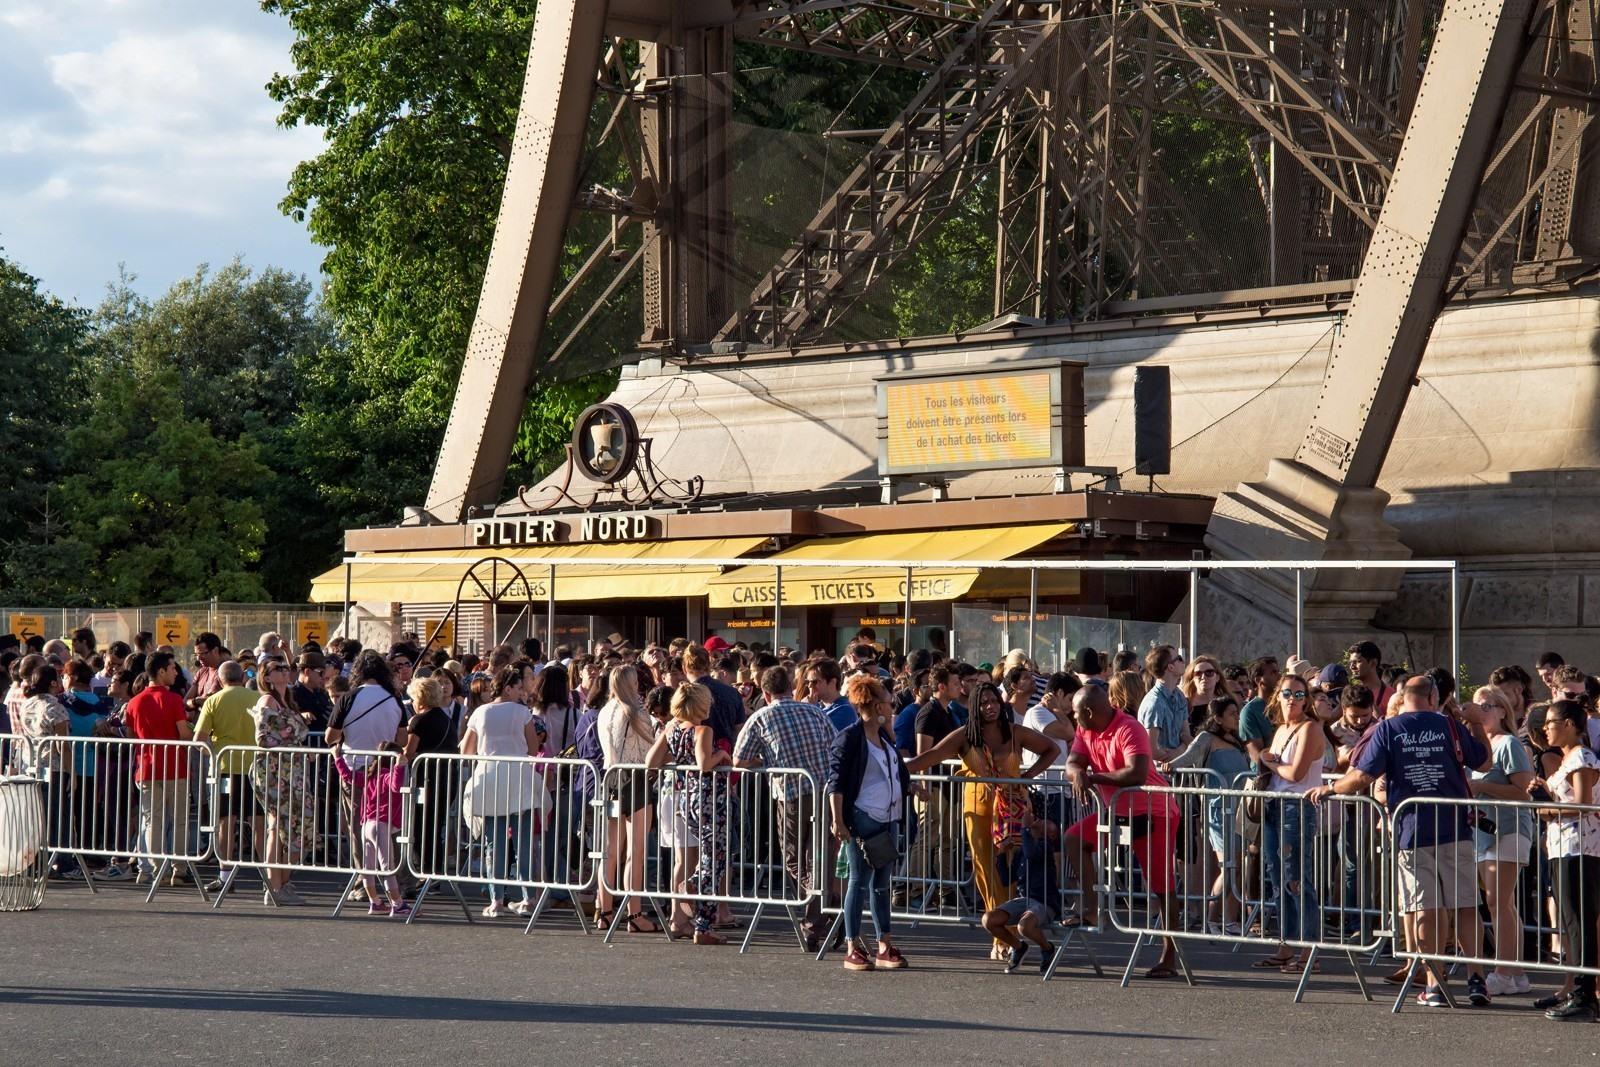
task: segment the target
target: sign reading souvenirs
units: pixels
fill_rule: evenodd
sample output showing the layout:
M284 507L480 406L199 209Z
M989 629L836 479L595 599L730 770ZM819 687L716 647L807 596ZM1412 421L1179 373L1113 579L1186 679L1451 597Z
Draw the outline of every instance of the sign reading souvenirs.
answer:
M981 373L896 374L876 380L880 476L1035 467L1081 466L1083 462L1083 364L1055 361L1022 361L998 365Z
M481 520L472 522L473 544L480 547L510 547L551 544L632 542L659 538L662 534L661 519L646 515L621 513L582 515L576 522L539 516Z

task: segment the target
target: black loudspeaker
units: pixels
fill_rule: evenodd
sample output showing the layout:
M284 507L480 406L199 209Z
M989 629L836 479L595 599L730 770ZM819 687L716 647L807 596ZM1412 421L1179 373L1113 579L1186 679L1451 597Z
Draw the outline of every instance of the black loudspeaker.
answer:
M1134 373L1134 448L1135 472L1140 475L1164 475L1170 473L1171 423L1170 370L1164 366L1138 366Z

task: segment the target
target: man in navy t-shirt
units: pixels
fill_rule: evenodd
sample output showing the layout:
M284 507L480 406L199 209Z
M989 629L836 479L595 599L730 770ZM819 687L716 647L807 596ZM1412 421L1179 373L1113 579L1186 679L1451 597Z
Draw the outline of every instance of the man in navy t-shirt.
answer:
M1448 922L1445 911L1454 912L1454 923L1465 957L1479 956L1478 888L1473 835L1467 819L1471 806L1437 802L1471 798L1467 771L1487 769L1491 752L1477 705L1464 705L1459 718L1437 711L1438 689L1429 675L1416 675L1405 680L1402 712L1377 724L1352 768L1332 786L1315 788L1307 797L1316 803L1331 792L1346 795L1364 794L1379 777L1385 781L1386 802L1394 822L1399 861L1399 894L1402 911L1413 918L1417 943L1425 957L1438 954ZM1445 1006L1442 972L1429 964L1428 986L1419 999L1428 1006ZM1489 1004L1482 967L1468 965L1468 999L1476 1006Z

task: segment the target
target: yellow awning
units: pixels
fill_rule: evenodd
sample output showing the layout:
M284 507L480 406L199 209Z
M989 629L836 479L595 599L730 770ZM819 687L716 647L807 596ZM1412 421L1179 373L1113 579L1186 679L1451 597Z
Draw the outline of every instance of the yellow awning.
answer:
M474 554L473 549L362 554L351 570L351 600L405 603L451 603L458 597L466 601L487 601L492 587L500 588L502 600L546 600L549 595L549 565L524 562L529 559L550 558L573 561L558 566L554 593L558 602L689 597L705 595L708 582L720 574L718 566L654 567L592 564L599 560L724 559L751 555L768 540L763 537L543 546L486 554L521 568L525 582L517 580L516 571L502 563L497 570L486 564L424 562L442 556L462 558ZM315 577L310 600L320 603L342 602L345 596L345 568L343 564ZM473 577L461 583L471 570Z
M1075 528L1071 523L1033 526L995 527L868 535L811 540L769 557L776 564L784 564L782 601L785 606L905 602L906 576L904 570L806 567L805 560L895 560L922 561L1005 560ZM766 566L747 566L714 578L709 582L709 608L769 607L777 601L776 571ZM983 573L978 569L952 565L918 570L912 578L912 603L954 600L968 593ZM1041 572L1041 592L1046 590L1046 574L1050 592L1077 592L1077 572ZM1024 571L1014 572L1026 596L1028 578Z

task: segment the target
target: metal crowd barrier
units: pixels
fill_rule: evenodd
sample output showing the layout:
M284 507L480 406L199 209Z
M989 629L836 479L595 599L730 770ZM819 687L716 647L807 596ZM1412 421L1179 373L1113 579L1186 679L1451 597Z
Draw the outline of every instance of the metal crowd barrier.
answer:
M1287 973L1299 974L1294 1000L1300 1001L1323 953L1345 954L1365 998L1372 999L1355 954L1376 952L1392 933L1389 903L1392 897L1385 864L1355 862L1387 839L1385 811L1369 796L1330 796L1316 807L1295 793L1185 786L1126 788L1115 793L1106 850L1111 891L1107 904L1115 928L1136 938L1122 982L1130 982L1139 951L1157 938L1173 938L1181 971L1192 985L1192 973L1181 946L1184 940L1268 946L1274 950L1262 963L1288 954ZM1234 927L1227 916L1239 915Z
M1386 858L1396 885L1396 917L1406 936L1396 938L1394 955L1409 964L1392 1012L1399 1013L1421 969L1441 978L1460 968L1469 974L1495 971L1508 978L1529 970L1574 975L1600 975L1600 805L1490 799L1411 798L1398 804L1394 814L1394 847ZM1455 1006L1448 986L1439 982L1447 1002ZM1526 915L1524 903L1533 903L1538 913ZM1401 840L1419 847L1399 848Z
M407 769L399 752L368 752L290 747L228 746L217 749L210 784L216 857L222 869L221 886L213 906L220 908L245 868L261 874L264 903L302 903L291 879L295 872L347 877L332 913L338 916L358 883L365 882L370 901L374 887L398 897L398 877L401 871Z
M45 738L12 737L11 763L42 780L47 845L51 867L70 857L91 891L97 891L97 877L88 857L106 858L105 871L124 873L120 859L137 868L139 880L151 884L146 899L151 901L163 883L185 877L195 885L203 899L209 899L196 867L211 854L206 822L207 781L211 773L211 754L203 744L193 741L165 741L102 737L53 736Z
M716 921L730 904L753 905L754 912L744 931L740 951L745 952L767 908L783 908L803 950L806 944L805 925L818 923L823 823L827 811L818 777L807 770L775 767L701 772L689 765L668 765L651 771L641 764L620 764L606 768L600 795L600 894L602 901L615 900L607 941L627 922L633 901L648 902L665 937L688 929L698 918L715 928L732 929L732 925Z
M1104 870L1098 835L1092 832L1103 808L1097 793L1080 800L1065 779L1041 775L1032 779L988 777L934 772L910 776L915 793L902 807L899 829L900 858L891 877L890 922L982 925L984 915L1022 893L1015 880L1023 847L1019 831L1016 843L997 852L993 835L994 811L1002 790L1029 806L1056 891L1053 900L1044 901L1055 913L1055 921L1046 925L1060 934L1043 979L1052 978L1074 941L1081 943L1089 965L1099 974L1104 974L1087 935L1101 932L1099 908L1086 908L1082 881L1073 863L1075 851L1065 837L1066 830L1092 817L1085 850L1097 873ZM827 865L840 876L824 910L836 918L816 957L822 960L844 925L839 899L844 884L842 849L855 846L827 836L824 855Z
M408 869L422 882L408 923L419 914L433 885L442 881L452 890L469 921L473 914L459 888L462 884L482 886L491 903L483 911L487 917L507 913L526 918L529 933L557 891L575 897L594 888L597 873L591 854L577 843L589 817L596 776L592 764L582 759L441 754L425 754L413 760L406 836ZM572 908L582 929L589 931L580 906ZM513 890L518 899L507 899Z

